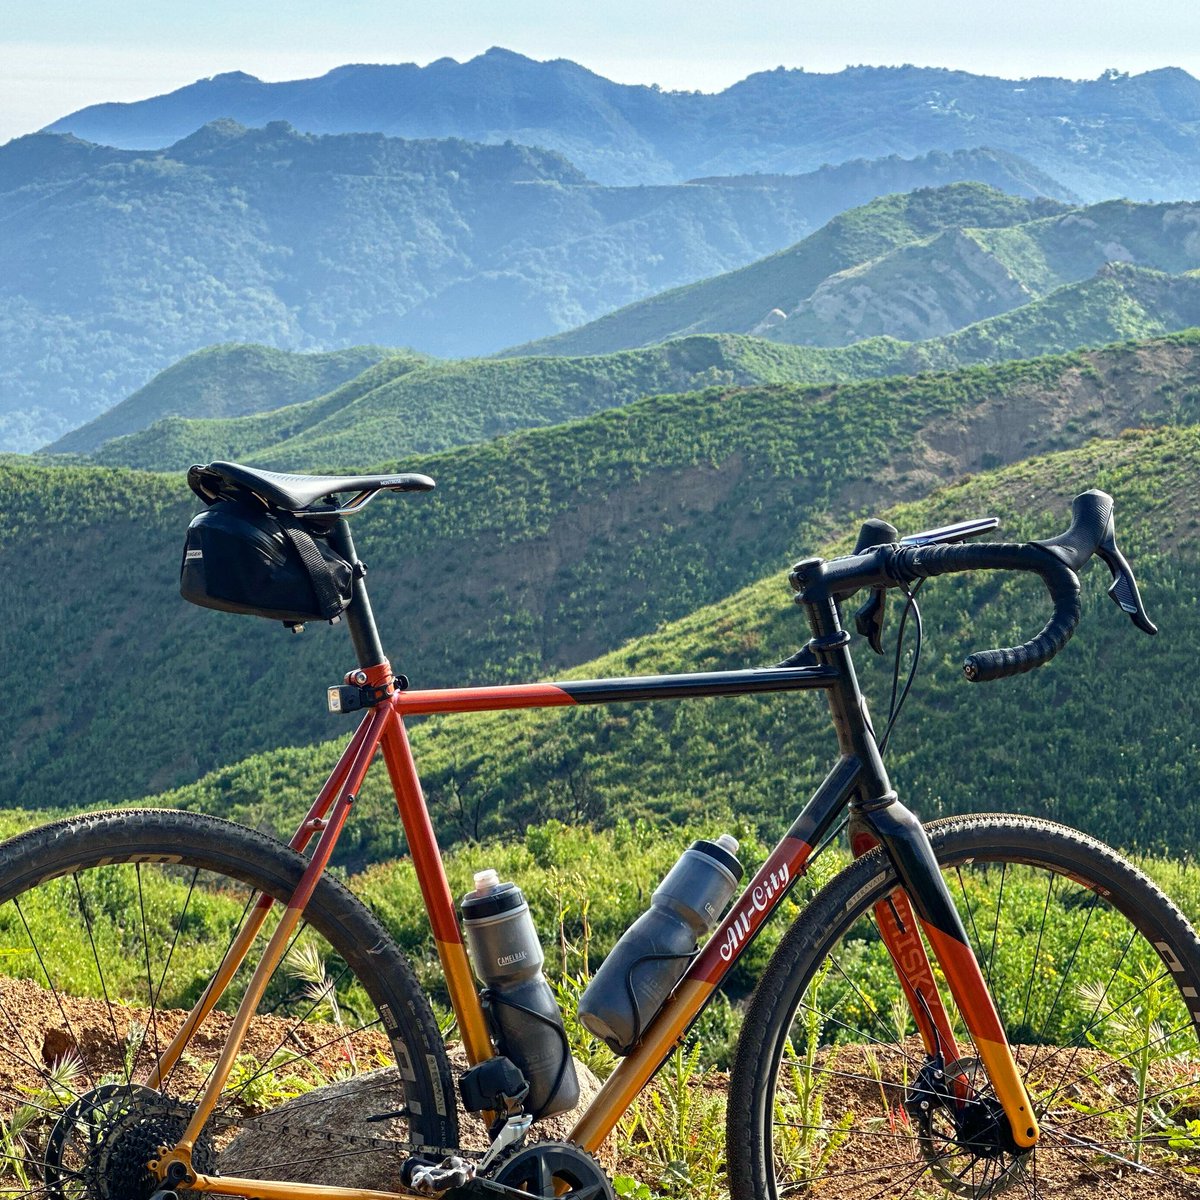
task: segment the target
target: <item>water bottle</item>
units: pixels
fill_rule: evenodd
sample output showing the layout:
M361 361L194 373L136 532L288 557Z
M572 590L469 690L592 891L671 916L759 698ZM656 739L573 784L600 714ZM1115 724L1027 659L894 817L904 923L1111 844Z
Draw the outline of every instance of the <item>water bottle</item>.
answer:
M579 1014L582 1025L602 1039L617 1055L628 1055L683 975L701 939L715 927L743 877L743 869L737 859L738 841L725 833L715 841L697 840L686 850L653 894L651 908L633 923L601 965L580 1000Z
M579 1101L579 1086L557 1002L542 972L544 954L526 902L515 883L501 882L495 870L483 870L474 875L474 890L464 897L461 907L464 929L476 973L488 990L483 999L496 1048L522 1071L531 1086L524 1108L536 1118L572 1110Z

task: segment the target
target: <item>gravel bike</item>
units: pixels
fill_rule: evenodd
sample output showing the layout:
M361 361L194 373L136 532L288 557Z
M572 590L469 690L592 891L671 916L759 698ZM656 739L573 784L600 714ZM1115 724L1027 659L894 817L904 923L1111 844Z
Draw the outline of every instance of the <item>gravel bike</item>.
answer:
M0 845L0 1144L5 1195L78 1200L165 1200L206 1194L264 1200L391 1200L404 1195L614 1197L613 1184L596 1156L623 1114L678 1045L725 976L820 854L844 831L853 857L804 907L783 938L749 1003L728 1088L728 1177L734 1200L818 1197L1193 1195L1200 1095L1200 942L1182 915L1143 873L1088 835L1038 818L983 814L922 824L897 800L881 755L892 725L877 735L857 680L841 605L865 590L856 627L879 650L887 593L898 590L919 632L914 593L926 578L962 571L1031 571L1046 583L1054 614L1036 638L1013 648L970 654L963 670L976 683L1031 670L1059 652L1080 619L1078 570L1095 554L1112 570L1111 597L1142 631L1155 633L1115 537L1112 499L1094 490L1075 499L1071 527L1057 538L1020 544L970 542L998 523L986 518L904 537L882 521L867 521L851 555L797 562L789 578L812 635L791 659L766 668L500 686L421 690L391 669L381 644L347 519L379 493L429 490L425 475L298 476L215 462L189 472L189 483L213 510L235 498L282 527L280 537L346 566L343 613L359 664L330 692L331 708L362 712L361 723L289 845L211 815L132 809L67 818ZM666 1002L562 1140L532 1140L520 1099L497 1085L474 1103L487 1129L477 1152L463 1149L453 1070L428 998L382 923L326 867L377 751L389 774L467 1063L479 1069L500 1057L467 953L404 726L417 715L815 690L826 693L840 752L827 776L693 958ZM338 1130L338 1088L369 1109L369 1133ZM366 1162L386 1185L350 1182L352 1167Z

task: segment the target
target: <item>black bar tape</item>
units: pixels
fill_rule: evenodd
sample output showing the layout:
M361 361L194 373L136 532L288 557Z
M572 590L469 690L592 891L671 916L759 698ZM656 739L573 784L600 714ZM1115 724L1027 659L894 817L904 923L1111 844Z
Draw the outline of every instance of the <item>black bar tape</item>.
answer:
M1075 573L1050 551L1031 544L990 543L969 545L947 544L900 549L893 558L892 571L899 582L908 583L938 575L975 570L1022 570L1039 574L1046 586L1054 606L1053 616L1037 636L1019 646L974 653L964 661L963 670L970 682L983 682L1030 671L1050 660L1063 648L1074 632L1081 615L1079 580Z

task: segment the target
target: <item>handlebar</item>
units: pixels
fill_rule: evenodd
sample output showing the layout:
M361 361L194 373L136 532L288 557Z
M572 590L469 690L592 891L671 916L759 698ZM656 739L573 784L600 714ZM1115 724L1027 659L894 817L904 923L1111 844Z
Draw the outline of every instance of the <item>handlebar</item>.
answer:
M858 612L858 628L880 652L884 597L888 588L907 587L918 580L944 574L975 570L1023 570L1041 576L1053 604L1053 615L1037 635L1019 646L971 653L963 664L964 673L971 682L984 682L1033 670L1053 658L1072 636L1080 618L1080 584L1076 572L1094 555L1100 556L1114 576L1108 594L1142 631L1152 635L1158 631L1147 615L1132 570L1116 545L1112 497L1093 489L1074 498L1070 528L1055 538L1027 543L961 544L961 540L989 527L987 522L967 523L913 536L898 544L894 527L873 519L864 525L854 554L825 562L810 559L796 565L790 578L800 601L813 599L813 588L840 601L864 587L872 588L872 597Z

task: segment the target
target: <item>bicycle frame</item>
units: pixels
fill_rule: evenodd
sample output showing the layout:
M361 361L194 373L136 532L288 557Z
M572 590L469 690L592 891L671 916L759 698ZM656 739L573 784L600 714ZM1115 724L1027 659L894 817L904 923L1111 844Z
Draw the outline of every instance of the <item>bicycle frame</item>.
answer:
M751 879L630 1055L622 1060L568 1136L587 1150L597 1151L637 1095L676 1047L724 977L805 871L813 855L848 809L851 848L856 857L881 844L895 867L902 886L876 908L878 924L927 1052L952 1062L960 1056L921 933L926 937L1006 1115L1018 1147L1033 1147L1039 1129L988 990L921 824L897 799L882 762L833 597L804 600L812 632L812 664L729 671L436 690L393 690L394 676L382 653L361 579L347 617L366 683L384 697L366 714L290 844L299 851L320 835L310 862L251 979L222 1053L184 1136L152 1165L159 1177L197 1192L239 1193L261 1200L394 1200L400 1194L194 1174L190 1155L231 1071L251 1019L336 843L376 750L382 750L468 1059L473 1065L494 1054L403 720L408 716L809 690L827 692L841 756L794 823ZM273 903L264 897L148 1081L153 1088L169 1071L240 965Z

